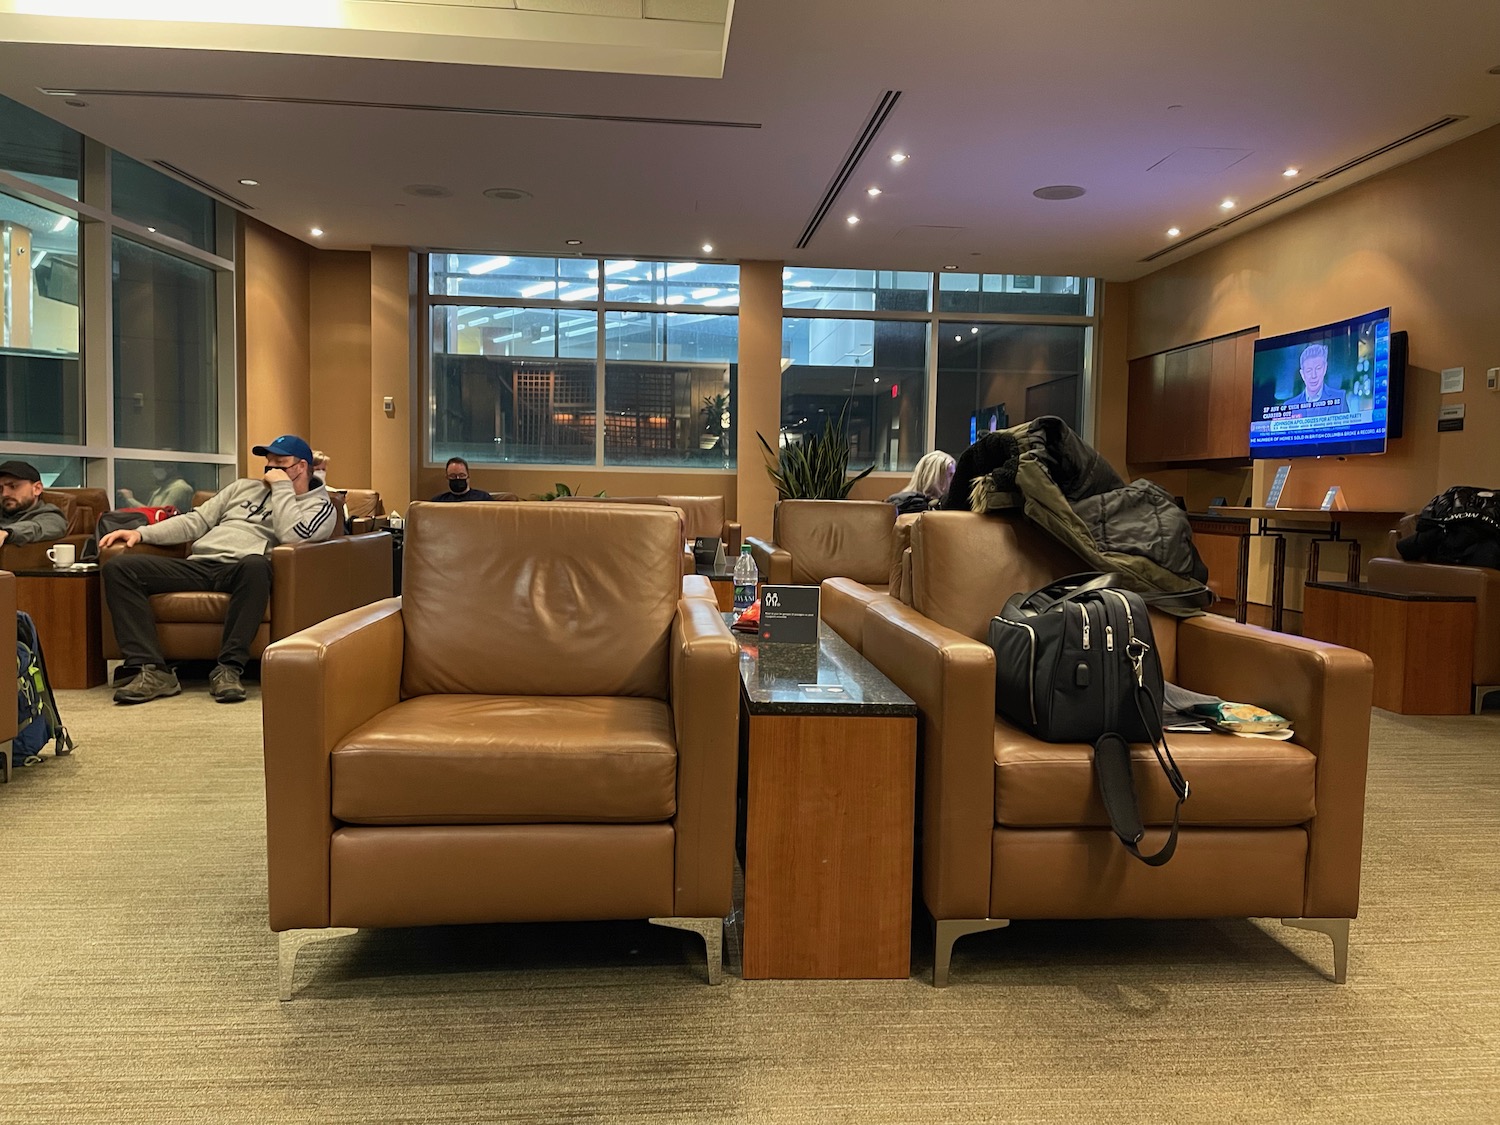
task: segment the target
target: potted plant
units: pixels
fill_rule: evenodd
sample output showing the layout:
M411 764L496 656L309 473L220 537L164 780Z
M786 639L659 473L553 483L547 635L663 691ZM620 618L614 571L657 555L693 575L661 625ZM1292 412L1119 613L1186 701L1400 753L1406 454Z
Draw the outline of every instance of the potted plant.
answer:
M846 499L854 483L873 471L873 464L850 477L848 468L849 449L845 426L846 407L836 419L828 417L821 433L806 435L801 443L785 445L778 453L772 450L763 435L757 433L767 458L767 472L776 484L779 499Z

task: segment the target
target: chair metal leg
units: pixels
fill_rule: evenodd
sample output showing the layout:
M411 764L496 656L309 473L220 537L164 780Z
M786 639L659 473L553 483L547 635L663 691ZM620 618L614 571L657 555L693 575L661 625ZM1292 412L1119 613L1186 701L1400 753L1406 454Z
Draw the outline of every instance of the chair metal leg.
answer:
M1319 918L1285 918L1281 920L1285 926L1325 934L1332 940L1334 953L1333 983L1345 984L1347 977L1350 919L1344 918L1323 919Z
M1473 714L1482 713L1487 695L1494 692L1500 692L1500 685L1474 685L1473 698Z
M957 939L970 934L1004 928L1010 924L1010 919L933 919L934 949L933 987L946 987L949 982L949 973L953 946Z
M723 966L723 941L724 919L716 917L706 918L680 917L654 917L647 920L652 924L697 933L704 939L706 949L708 985L718 985L722 982Z
M329 927L323 928L286 930L279 933L279 976L280 1000L286 1002L291 1000L293 992L293 983L297 956L302 947L313 942L352 935L358 932L358 928Z

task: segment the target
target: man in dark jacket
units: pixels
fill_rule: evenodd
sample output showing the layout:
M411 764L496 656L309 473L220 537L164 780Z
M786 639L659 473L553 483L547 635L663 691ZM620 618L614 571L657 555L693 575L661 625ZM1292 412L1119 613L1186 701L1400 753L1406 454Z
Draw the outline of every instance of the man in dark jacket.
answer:
M486 491L469 487L469 466L463 458L453 457L445 464L448 481L448 491L432 498L434 502L490 501L494 498Z
M11 460L0 463L0 546L8 544L20 545L60 539L66 532L67 520L60 508L42 500L43 486L37 469L24 461Z

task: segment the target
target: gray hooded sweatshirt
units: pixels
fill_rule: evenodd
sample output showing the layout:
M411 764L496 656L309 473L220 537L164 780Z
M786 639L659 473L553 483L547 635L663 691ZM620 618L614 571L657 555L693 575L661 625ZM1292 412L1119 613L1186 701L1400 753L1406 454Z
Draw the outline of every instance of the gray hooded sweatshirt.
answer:
M67 532L67 519L59 508L38 498L28 509L12 514L0 513L0 529L8 533L5 543L19 545L52 541L62 538Z
M269 486L262 480L241 479L226 487L195 510L140 529L142 541L155 546L166 546L193 541L191 557L213 561L231 561L268 553L277 545L326 540L332 535L335 508L320 482L299 497L290 481L279 481Z

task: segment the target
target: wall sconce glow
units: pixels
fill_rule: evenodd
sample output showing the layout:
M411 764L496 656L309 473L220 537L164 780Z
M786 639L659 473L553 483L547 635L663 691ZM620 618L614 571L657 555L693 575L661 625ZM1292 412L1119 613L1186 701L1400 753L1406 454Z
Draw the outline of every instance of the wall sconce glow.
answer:
M1219 205L1222 210L1232 210L1236 205L1234 200L1230 199L1225 199Z
M909 154L902 152L892 153L890 159L893 164L901 164L905 162L909 159Z
M320 227L313 227L310 232L313 237L323 237L325 232Z
M1291 178L1297 176L1299 173L1299 169L1292 167L1288 167L1282 173L1284 177Z
M1180 229L1174 226L1170 228L1166 231L1167 236L1171 238L1175 238L1179 236L1181 232Z
M240 24L324 28L344 27L341 0L220 0L211 7L196 0L136 0L128 6L116 0L13 0L13 11L20 15L118 20Z
M871 187L867 189L867 195L872 198L877 197L882 194L882 189L875 187Z
M846 221L850 226L858 224L861 221L857 215L851 214L846 217Z

